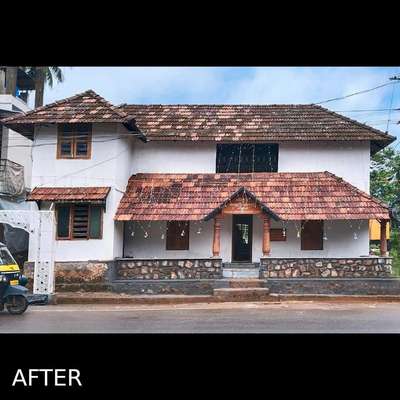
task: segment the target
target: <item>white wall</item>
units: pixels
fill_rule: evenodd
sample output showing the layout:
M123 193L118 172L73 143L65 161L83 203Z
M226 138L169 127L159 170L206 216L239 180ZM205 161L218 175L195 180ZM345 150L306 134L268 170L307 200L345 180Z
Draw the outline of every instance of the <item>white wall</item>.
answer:
M139 173L215 173L216 167L216 143L188 142L151 142L145 143L137 141L134 146L134 150L131 170L132 174Z
M160 237L165 234L166 222L149 222L128 222L125 234L125 257L144 258L206 258L212 256L213 221L199 223L194 221L190 225L189 250L177 251L167 251L165 240ZM300 238L297 238L297 231L300 227L300 222L296 223L297 229L293 222L286 223L287 237L286 242L271 242L271 257L357 257L369 254L368 221L329 221L324 223L324 230L327 240L323 241L323 251L301 251ZM232 262L232 216L226 216L222 221L221 242L221 256L224 262ZM253 236L252 261L257 263L262 256L262 219L258 216L253 216ZM282 222L272 221L272 227L283 227ZM201 226L201 233L197 234L198 227ZM354 239L354 233L357 233L357 240ZM144 238L146 231L149 238Z
M279 146L279 153L278 168L279 172L313 172L328 171L342 178L360 189L369 193L370 145L368 141L358 142L343 142L301 143L303 142L289 143L281 143Z
M113 219L120 200L125 189L130 175L138 172L169 173L214 173L216 164L216 144L196 142L143 143L133 136L127 135L126 129L119 124L93 124L92 158L88 160L56 160L56 131L55 126L40 127L36 129L33 151L32 187L41 186L51 187L102 186L111 186L112 188L107 200L107 209L104 215L103 240L57 241L55 261L108 260L122 256L123 238L123 224ZM365 191L369 190L369 143L332 142L328 143L280 143L279 172L312 172L327 170L339 176ZM288 241L283 243L271 242L271 256L284 257L331 257L368 255L368 227L366 222L361 224L358 241L353 240L353 230L346 221L328 222L328 240L324 242L324 250L320 252L300 250L300 240L296 238L296 232L292 223L288 227ZM138 228L135 237L125 235L125 256L142 257L166 257L170 258L191 257L211 257L213 221L202 223L202 234L196 234L198 224L191 223L189 251L165 251L165 240L160 239L165 227L165 222L152 222L149 228L150 239L144 239ZM221 255L224 261L231 262L232 217L225 217L221 234ZM253 235L253 261L258 261L261 256L262 231L261 220L254 216ZM115 140L121 132L125 135L121 139Z
M307 143L297 142L284 142L279 144L278 172L317 172L328 171L340 177L364 191L369 192L370 145L368 141L357 141L343 142L311 142ZM194 173L216 173L216 143L188 142L152 142L144 143L137 141L134 145L134 151L131 166L131 173Z
M88 160L56 160L56 131L54 126L40 127L36 130L34 143L40 145L33 148L33 157L34 163L33 167L32 182L33 187L41 186L48 187L111 186L111 190L108 196L106 204L106 211L103 217L103 238L99 239L64 241L56 241L55 260L60 261L109 260L122 255L122 228L121 224L116 225L114 221L115 213L128 181L130 174L130 165L132 157L132 141L136 139L126 134L127 130L118 124L93 124L92 157ZM121 132L123 135L121 139L115 140Z

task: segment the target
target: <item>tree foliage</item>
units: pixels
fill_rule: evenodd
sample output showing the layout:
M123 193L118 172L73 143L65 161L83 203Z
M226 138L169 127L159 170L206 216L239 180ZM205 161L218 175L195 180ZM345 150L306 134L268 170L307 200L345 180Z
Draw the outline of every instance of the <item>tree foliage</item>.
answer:
M44 68L44 77L45 83L47 83L48 84L50 88L52 88L55 80L58 83L62 83L64 80L64 76L62 71L60 67L56 66L49 66ZM30 76L35 80L36 78L38 67L24 67L26 72Z
M388 147L383 150L375 154L372 159L370 175L371 181L371 194L384 202L392 209L394 218L398 224L400 220L400 152L392 147Z

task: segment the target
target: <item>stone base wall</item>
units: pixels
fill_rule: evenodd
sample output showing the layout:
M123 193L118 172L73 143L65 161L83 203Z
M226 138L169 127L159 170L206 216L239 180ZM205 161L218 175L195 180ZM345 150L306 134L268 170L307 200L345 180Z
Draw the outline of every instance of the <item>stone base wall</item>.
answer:
M80 290L89 291L106 291L111 290L110 281L112 279L113 269L113 262L96 261L78 262L55 262L55 286L56 291L76 291ZM34 262L26 262L24 266L24 273L28 279L28 288L32 290L33 286L34 266Z
M115 279L143 280L192 279L218 279L222 278L222 260L212 258L208 259L121 259L115 260Z
M398 296L400 293L400 278L383 278L378 278L311 278L307 279L301 278L280 278L276 279L272 278L266 280L265 285L270 291L270 293L277 294L318 295L383 295L387 296L394 295Z
M392 258L388 257L360 257L358 258L334 258L330 259L314 258L262 258L260 261L260 274L262 278L359 278L390 277L392 269Z

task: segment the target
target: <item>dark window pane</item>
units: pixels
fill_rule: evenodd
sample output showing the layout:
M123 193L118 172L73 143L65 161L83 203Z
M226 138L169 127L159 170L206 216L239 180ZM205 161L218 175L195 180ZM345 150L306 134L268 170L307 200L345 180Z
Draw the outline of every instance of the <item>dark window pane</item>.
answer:
M72 152L72 143L70 142L61 142L60 151L61 155L66 155L70 156Z
M183 221L168 221L167 224L166 250L189 250L189 222Z
M217 145L217 161L216 172L221 173L271 172L278 172L278 153L279 149L278 144L253 144L243 143L241 144L221 144Z
M68 206L60 206L58 207L57 216L57 237L62 238L68 238L69 236L69 231L70 211L70 207Z
M97 239L101 238L101 233L102 229L101 225L102 219L102 207L98 206L92 206L90 210L90 228L89 237L93 239Z
M76 147L76 155L78 156L82 156L87 155L88 151L88 143L86 142L77 142Z

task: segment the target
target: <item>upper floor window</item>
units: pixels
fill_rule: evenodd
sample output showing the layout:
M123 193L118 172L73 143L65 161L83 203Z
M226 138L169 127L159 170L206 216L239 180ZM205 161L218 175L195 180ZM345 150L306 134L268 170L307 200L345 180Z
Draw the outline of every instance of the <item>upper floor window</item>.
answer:
M217 158L216 173L237 173L260 172L278 172L278 144L252 144L245 143L241 144L217 144Z
M89 159L91 156L91 148L92 126L91 124L60 124L58 131L57 156L58 159Z

